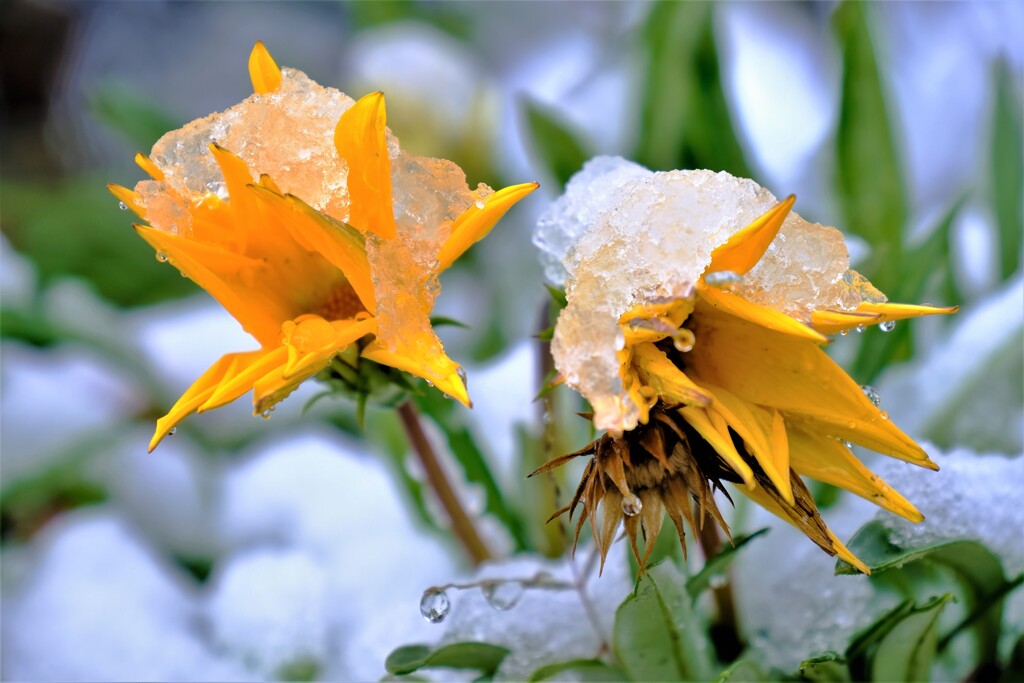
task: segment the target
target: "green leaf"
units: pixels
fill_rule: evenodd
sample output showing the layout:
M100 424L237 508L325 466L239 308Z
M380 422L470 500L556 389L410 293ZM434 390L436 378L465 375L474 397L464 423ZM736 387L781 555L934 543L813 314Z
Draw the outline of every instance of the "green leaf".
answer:
M951 241L952 230L956 219L968 199L965 193L955 200L930 232L928 238L906 252L899 267L899 277L888 292L890 300L902 303L918 304L938 279L946 299L942 301L942 305L958 305L962 303L962 296L958 290L953 272ZM914 350L913 321L903 321L887 334L873 328L865 333L854 364L852 374L864 382L871 382L891 363L909 359Z
M181 124L144 98L138 95L134 89L122 83L106 83L99 86L90 99L89 107L99 120L122 135L139 150L148 151L158 139L168 132L179 128Z
M1003 668L999 683L1018 683L1024 679L1024 636L1021 636L1016 642L1010 654L1009 660Z
M921 560L949 569L967 591L968 615L943 638L940 645L943 650L955 636L970 626L974 629L978 646L978 660L982 663L995 663L998 657L998 644L1002 621L1003 599L1024 577L1019 577L1007 582L1000 559L979 542L962 540L933 542L923 546L903 547L892 542L889 532L881 521L873 521L862 527L848 544L850 550L870 567L873 577ZM836 574L858 573L856 569L841 560L836 567Z
M509 652L507 648L486 643L476 642L463 642L447 645L436 649L423 645L413 645L400 647L389 654L385 662L385 669L388 673L401 675L411 673L421 668L442 667L479 670L485 676L493 675Z
M798 675L801 680L835 683L845 683L851 681L849 668L844 657L834 652L829 652L819 656L803 661L799 667Z
M995 96L990 147L991 161L991 199L998 229L1000 275L1003 280L1009 278L1020 266L1024 228L1024 194L1020 191L1024 184L1024 139L1022 109L1024 105L1018 79L1013 74L1005 58L1000 58L994 68Z
M528 680L532 683L549 680L561 674L568 674L573 680L592 681L622 681L626 679L622 671L600 660L594 659L576 659L568 661L551 664L539 668L533 672Z
M671 680L708 680L713 676L711 661L712 650L703 626L691 606L691 599L686 591L685 578L674 564L667 561L651 567L639 578L636 589L618 608L613 631L613 647L616 657L630 680L638 681Z
M725 570L735 557L737 552L752 540L769 532L770 528L763 528L750 534L736 537L732 543L723 544L722 548L712 557L708 560L699 572L686 581L686 589L693 600L697 599L702 592L708 588L713 577Z
M950 593L935 598L920 608L911 609L879 642L871 663L871 680L876 681L908 682L929 680L936 651L938 618L945 607L953 598Z
M522 96L520 101L529 134L530 142L535 154L543 163L545 168L560 187L564 187L572 175L577 172L592 155L580 139L579 133L575 131L552 109L527 96Z
M80 177L45 186L6 182L0 185L0 203L3 207L3 229L14 248L33 262L38 270L41 285L46 285L61 277L76 276L87 280L100 295L110 301L123 306L146 305L199 292L199 288L170 265L158 263L152 249L130 229L134 215L118 210L118 201L104 188L110 178Z
M900 275L903 234L907 213L900 157L895 144L886 97L869 28L869 5L855 0L846 0L834 12L834 28L842 54L841 100L836 140L838 198L843 213L845 230L861 236L872 246L872 254L864 273L883 291L890 292Z
M434 328L448 326L469 329L468 325L460 321L453 318L442 316L432 316L430 319L430 325Z
M721 80L714 26L714 8L712 3L661 0L653 5L642 32L642 45L646 52L646 79L643 85L638 143L633 156L638 162L656 170L687 168L705 168L727 171L740 177L752 177L733 127Z
M567 305L567 296L564 288L555 286L550 284L544 284L552 300L556 307L556 310L564 309Z
M715 681L715 683L752 683L770 680L761 669L756 662L749 660L741 660L735 662L721 673Z

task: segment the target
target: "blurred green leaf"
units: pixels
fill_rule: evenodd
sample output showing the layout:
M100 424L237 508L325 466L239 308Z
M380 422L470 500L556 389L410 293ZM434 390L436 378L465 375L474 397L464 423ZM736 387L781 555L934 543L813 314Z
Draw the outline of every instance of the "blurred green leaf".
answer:
M365 29L413 20L431 25L455 37L464 38L471 34L472 28L469 18L459 10L458 3L426 3L415 0L390 0L386 2L345 2L343 5L357 31Z
M911 682L929 680L936 651L938 618L945 607L953 598L950 593L935 598L921 607L913 609L900 619L877 644L870 667L872 681L897 682Z
M881 521L876 520L867 524L858 531L848 545L850 550L869 566L874 576L922 560L947 568L966 590L968 613L940 642L943 650L956 635L970 627L974 629L977 643L977 660L983 664L994 664L998 658L998 645L1002 624L1004 597L1024 580L1022 576L1007 582L1000 559L983 545L975 541L964 540L933 542L915 547L903 547L894 543L889 532ZM857 574L856 569L841 560L836 567L836 574Z
M451 327L456 327L468 330L469 326L462 322L454 318L442 316L432 316L430 319L431 326L435 328L448 326Z
M998 254L1001 280L1009 278L1020 266L1024 228L1024 194L1021 190L1024 185L1024 122L1022 114L1022 97L1019 81L1015 79L1005 58L997 60L994 71L995 100L991 133L991 196L998 229L999 243Z
M65 339L64 333L44 316L35 310L21 310L7 308L0 310L0 334L5 339L16 339L35 346L48 346L59 342Z
M940 289L948 297L940 305L961 305L962 297L956 285L951 258L951 237L953 226L967 199L966 194L957 198L930 232L928 238L905 253L899 266L899 276L888 291L889 299L900 303L919 304L931 285L935 285L936 275L941 278ZM869 384L887 367L892 363L909 359L914 351L912 320L897 323L895 328L886 333L873 329L866 331L853 366L852 375Z
M86 279L99 294L111 302L124 306L146 305L198 292L199 288L169 265L158 263L152 249L130 229L134 216L118 210L118 201L106 191L105 185L109 178L85 177L74 178L47 186L5 182L0 187L0 203L3 207L3 230L14 248L33 262L38 270L41 286L61 277L71 275Z
M544 284L552 300L556 307L556 311L559 311L567 306L567 296L564 287L559 287L549 284Z
M826 683L846 683L851 681L850 672L845 660L842 656L834 652L830 652L804 661L799 665L798 675L800 680Z
M873 249L864 273L883 291L890 292L901 278L903 234L907 213L900 157L895 144L886 97L869 28L869 5L858 0L846 0L834 12L834 27L842 55L841 100L836 140L838 198L843 213L845 229L866 239Z
M577 133L553 110L527 96L522 96L519 102L525 116L530 142L535 154L541 161L559 187L564 187L572 175L578 171L591 156Z
M422 668L435 667L443 667L480 670L485 677L493 674L510 651L506 648L481 642L462 642L448 645L435 649L422 645L413 645L400 647L389 654L385 662L386 672L393 674L407 674Z
M761 669L757 663L751 660L745 660L741 659L732 664L726 669L715 679L715 683L753 683L772 680Z
M179 128L181 124L140 96L129 86L119 83L106 83L99 86L92 95L89 102L90 108L100 121L122 135L140 151L149 151L158 139L168 132Z
M532 683L549 680L558 677L562 678L569 677L575 680L590 681L622 681L626 679L622 671L600 660L594 659L577 659L543 666L534 671L528 680Z
M1020 636L1017 640L1012 650L1008 661L1002 671L1002 674L999 679L999 683L1018 683L1024 680L1024 636Z
M613 650L623 670L632 681L685 680L709 680L713 677L712 649L703 626L691 606L691 600L685 585L685 577L673 563L666 561L648 568L638 581L636 589L618 608L613 631Z
M702 168L727 171L740 177L752 177L735 132L722 86L714 28L714 5L710 3L661 0L653 5L642 31L642 44L646 52L646 77L642 92L638 143L633 155L636 161L655 170Z
M740 549L756 538L765 535L769 532L770 528L763 528L750 534L736 537L731 543L725 543L714 556L707 560L701 570L686 581L686 590L695 601L702 592L708 588L714 576L725 571Z
M467 480L472 483L479 484L484 490L486 497L485 510L501 521L516 541L518 549L524 549L527 542L521 519L508 504L494 477L486 458L463 419L456 411L456 402L444 397L437 391L428 391L414 398L416 404L423 413L429 416L445 435L451 452L459 463Z

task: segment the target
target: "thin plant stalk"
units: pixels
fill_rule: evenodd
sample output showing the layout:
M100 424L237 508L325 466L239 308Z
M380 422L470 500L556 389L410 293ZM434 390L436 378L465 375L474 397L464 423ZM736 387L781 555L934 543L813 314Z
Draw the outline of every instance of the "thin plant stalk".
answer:
M712 628L713 641L719 657L724 661L731 661L737 657L744 646L739 629L735 599L729 571L724 569L725 581L711 588L716 610L717 619ZM709 515L698 526L698 539L706 561L715 556L722 546L723 541L716 523ZM698 506L695 516L696 519L702 519L702 512Z
M491 552L456 494L443 469L434 450L421 425L419 415L410 401L406 401L396 410L413 451L424 468L428 483L440 501L451 522L451 529L474 565L478 565L483 562L492 558Z

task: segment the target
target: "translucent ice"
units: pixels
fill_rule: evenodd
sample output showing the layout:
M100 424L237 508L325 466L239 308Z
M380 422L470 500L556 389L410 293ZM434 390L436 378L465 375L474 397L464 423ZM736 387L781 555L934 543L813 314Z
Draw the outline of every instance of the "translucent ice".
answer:
M620 158L597 157L569 182L566 192L539 221L534 241L541 248L549 276L558 281L564 272L568 304L560 316L551 348L560 373L592 403L598 429L629 429L637 424L638 410L624 393L615 351L619 316L634 305L662 298L686 298L710 262L713 249L778 203L776 197L752 181L709 171L675 171L654 173ZM765 256L734 288L733 292L808 323L814 308L854 308L866 294L879 295L849 270L848 254L841 234L833 228L809 223L791 212Z

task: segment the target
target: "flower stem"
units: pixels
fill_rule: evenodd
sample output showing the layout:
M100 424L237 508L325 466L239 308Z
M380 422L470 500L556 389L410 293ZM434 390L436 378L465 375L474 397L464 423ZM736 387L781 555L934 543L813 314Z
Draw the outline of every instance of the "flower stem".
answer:
M424 469L429 484L439 499L451 522L453 532L475 566L491 558L492 554L482 539L447 478L434 450L421 425L419 416L411 401L405 401L397 410L408 440Z
M731 662L739 656L744 646L739 629L735 601L731 579L728 574L728 570L723 570L726 574L726 581L712 588L712 595L716 606L717 618L711 629L712 641L719 659L725 662ZM722 539L714 519L707 514L697 534L706 562L718 553L722 545ZM696 513L698 519L702 512L698 507Z

